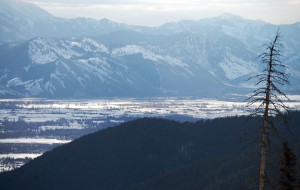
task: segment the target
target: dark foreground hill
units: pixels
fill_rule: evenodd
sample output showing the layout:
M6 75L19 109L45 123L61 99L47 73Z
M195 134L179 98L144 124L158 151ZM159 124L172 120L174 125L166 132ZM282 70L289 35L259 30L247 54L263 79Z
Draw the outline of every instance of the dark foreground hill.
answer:
M28 189L33 190L37 189L50 190L70 189L107 190L131 190L154 189L158 190L179 189L243 189L251 185L251 180L256 171L256 157L252 157L245 153L253 151L254 145L245 150L243 146L247 143L245 132L250 132L258 124L254 119L249 121L244 116L202 121L194 123L182 123L161 119L140 119L125 123L113 128L109 128L83 137L46 153L18 169L0 175L0 189L8 190L13 189ZM285 134L293 148L299 149L299 142L300 128L295 126L300 123L300 112L294 112L290 124L293 134ZM240 138L245 140L241 143Z

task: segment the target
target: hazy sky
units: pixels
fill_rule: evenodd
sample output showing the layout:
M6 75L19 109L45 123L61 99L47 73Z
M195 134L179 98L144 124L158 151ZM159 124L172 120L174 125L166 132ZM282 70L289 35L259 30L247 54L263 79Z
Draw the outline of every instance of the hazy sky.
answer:
M300 21L300 0L23 0L29 2L34 3L56 16L68 18L82 17L101 18L107 18L117 22L140 25L156 26L166 22L176 21L186 19L198 20L199 19L217 16L223 13L229 13L236 14L249 19L258 19L275 24L279 24L292 23Z

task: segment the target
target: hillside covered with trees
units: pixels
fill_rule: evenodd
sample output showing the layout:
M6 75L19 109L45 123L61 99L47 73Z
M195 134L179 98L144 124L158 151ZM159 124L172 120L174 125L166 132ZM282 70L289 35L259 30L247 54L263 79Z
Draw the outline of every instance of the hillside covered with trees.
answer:
M20 168L0 175L0 189L46 189L74 189L103 189L118 190L179 189L207 189L256 189L256 182L258 156L254 155L260 143L254 142L258 134L256 127L259 118L249 120L244 117L220 118L212 120L203 120L196 122L186 122L182 123L163 119L147 118L135 120L82 137L70 143L54 149L37 158ZM283 138L289 141L289 145L299 159L300 139L299 141L300 130L298 126L300 122L300 112L292 112L291 119L289 123L290 132L284 129L282 133ZM275 169L269 172L275 180L279 180L279 159L274 158ZM275 155L279 157L282 141L275 140L271 147Z

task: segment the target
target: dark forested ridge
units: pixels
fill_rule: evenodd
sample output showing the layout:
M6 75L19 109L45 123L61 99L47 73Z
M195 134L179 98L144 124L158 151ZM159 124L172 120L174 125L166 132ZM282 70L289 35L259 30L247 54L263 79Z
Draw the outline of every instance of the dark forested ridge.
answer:
M252 128L257 126L257 120L253 119L247 121L247 117L232 117L210 120L205 120L192 123L188 122L182 123L163 119L145 118L132 121L88 135L48 152L16 170L9 172L0 175L0 189L32 189L57 189L90 189L120 190L169 189L208 189L244 189L250 187L253 173L257 171L256 166L257 160L255 156L250 156L246 153L252 152L255 144L246 149L242 148L247 144L245 132L252 132ZM299 134L300 112L293 112L290 122L291 133L284 134L293 150L300 150ZM279 150L282 144L278 143Z

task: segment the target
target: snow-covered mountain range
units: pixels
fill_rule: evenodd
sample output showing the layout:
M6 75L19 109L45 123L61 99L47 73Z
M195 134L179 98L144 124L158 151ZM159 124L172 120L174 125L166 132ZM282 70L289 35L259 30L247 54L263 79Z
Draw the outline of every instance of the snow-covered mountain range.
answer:
M283 43L284 61L289 67L287 71L290 75L291 85L285 89L289 93L300 93L300 23L278 26L259 21L248 20L234 15L224 14L218 17L193 21L183 21L165 24L159 27L131 26L117 23L107 20L96 20L83 18L73 19L58 18L33 5L15 0L0 0L0 6L0 68L0 97L18 96L64 98L70 97L79 98L88 97L137 96L144 97L165 95L170 96L182 95L189 96L201 96L205 95L216 97L229 93L247 93L253 86L253 82L245 80L263 69L256 56L264 50L261 45L270 41L279 26L283 37Z

